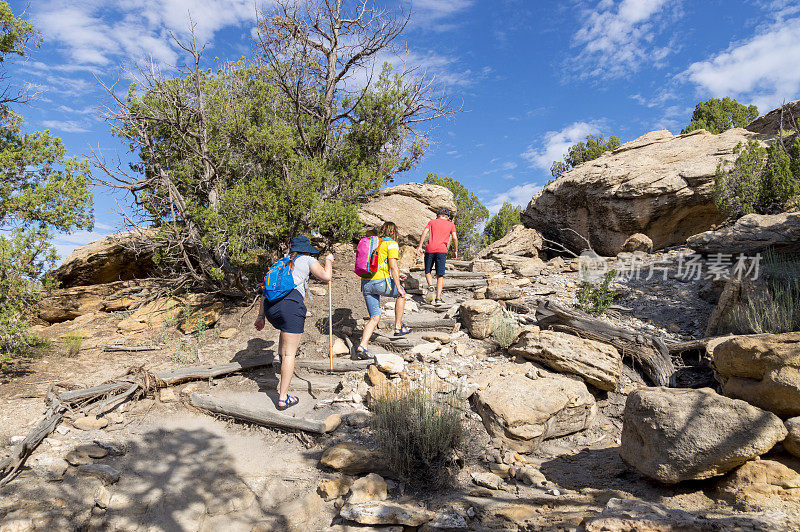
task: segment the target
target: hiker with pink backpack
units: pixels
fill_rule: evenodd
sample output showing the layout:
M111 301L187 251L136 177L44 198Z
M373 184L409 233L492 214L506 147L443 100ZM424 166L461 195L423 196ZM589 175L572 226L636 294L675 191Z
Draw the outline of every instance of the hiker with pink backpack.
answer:
M327 254L324 267L313 255L320 253L304 235L292 238L288 255L280 259L271 266L265 275L259 314L254 326L259 332L264 328L265 319L280 332L278 348L273 361L273 365L281 364L281 373L277 406L278 410L283 410L298 403L300 398L288 394L291 379L294 372L295 358L303 332L307 311L304 299L310 275L326 283L332 279L333 254Z
M381 318L380 296L396 298L395 309L395 323L394 336L403 336L411 331L402 322L405 305L406 293L401 284L407 276L400 273L398 263L399 256L398 231L397 226L391 222L386 222L381 226L378 237L363 237L357 245L355 273L362 278L361 287L370 319L365 325L360 343L356 350L355 357L361 359L370 359L374 356L368 352L368 343Z

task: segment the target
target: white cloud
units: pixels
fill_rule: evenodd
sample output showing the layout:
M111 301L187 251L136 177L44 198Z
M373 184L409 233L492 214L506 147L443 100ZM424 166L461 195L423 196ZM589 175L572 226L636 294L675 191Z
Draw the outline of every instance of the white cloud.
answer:
M657 24L669 6L676 7L676 3L665 0L601 0L594 10L585 11L583 24L574 35L572 46L581 49L577 57L572 60L575 73L581 78L598 77L607 78L620 77L636 71L644 63L651 63L660 66L671 50L671 46L658 46L654 43L655 37L663 25Z
M92 130L85 124L81 122L69 120L65 121L53 120L42 121L42 124L45 128L68 133L86 133Z
M134 2L130 0L53 0L37 4L32 14L33 21L48 38L60 42L75 65L109 66L122 59L139 59L151 57L159 63L173 65L178 57L178 49L169 36L170 31L185 39L188 34L188 16L190 12L196 27L196 35L200 45L213 39L215 33L223 28L249 21L255 24L255 3L251 0L141 0Z
M743 103L755 103L762 113L779 106L784 100L789 101L797 98L800 91L800 17L781 20L748 40L731 45L728 49L705 60L693 63L683 74L696 85L702 93L715 97L733 96Z
M63 235L59 235L53 240L53 244L59 256L63 261L69 254L77 248L88 244L111 233L112 228L103 224L96 224L95 228L105 230L103 231L78 231Z
M431 29L435 31L448 31L454 28L454 23L451 21L445 22L446 19L451 19L456 15L465 10L473 5L474 0L413 0L412 7L412 21L415 26L419 26L426 29Z
M570 146L585 139L587 135L600 133L600 129L597 123L576 122L558 131L548 131L545 135L540 147L529 146L527 150L520 155L530 162L531 166L550 171L549 170L554 160L561 160Z
M500 210L504 202L509 202L515 205L526 207L535 193L541 188L541 185L531 182L515 186L504 192L496 195L484 203L492 216Z

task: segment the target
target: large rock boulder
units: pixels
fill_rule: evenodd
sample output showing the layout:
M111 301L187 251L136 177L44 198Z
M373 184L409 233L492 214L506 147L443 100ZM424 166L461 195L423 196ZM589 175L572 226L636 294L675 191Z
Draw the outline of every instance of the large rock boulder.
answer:
M596 388L612 391L617 387L622 366L622 357L616 348L608 344L556 331L545 330L526 332L508 352L542 364L553 370L577 375Z
M753 255L770 247L780 251L796 252L800 250L800 211L773 215L748 214L742 217L731 226L717 230L704 232L690 237L686 244L696 252L707 254L716 253Z
M56 323L74 319L82 315L100 311L105 312L112 312L124 310L138 306L149 294L154 285L146 282L130 280L87 286L77 286L69 288L57 289L49 292L39 305L38 317L49 323Z
M786 131L791 124L800 122L800 100L796 100L787 103L783 106L775 109L761 116L753 121L744 128L749 131L765 135L778 135L782 130Z
M134 230L106 236L74 250L51 275L59 282L61 288L109 283L149 277L155 269L151 254L141 251L141 241L152 234L153 230Z
M476 259L483 259L496 254L514 255L530 257L536 258L543 247L543 241L541 235L534 229L526 228L524 225L520 224L513 227L509 233L480 251L475 256Z
M756 511L768 509L774 510L776 506L785 504L797 510L800 506L800 473L784 464L774 460L753 460L744 464L718 483L717 488L718 494L739 509Z
M471 337L478 339L484 339L491 335L494 330L497 318L502 314L502 307L497 301L489 299L484 299L478 300L474 299L463 302L460 307L460 317L463 324Z
M537 450L543 440L573 433L588 428L596 416L597 408L594 398L583 382L577 379L536 369L530 364L510 366L497 366L480 372L472 377L472 383L478 388L473 397L477 411L490 435L501 438L510 449L525 453Z
M712 353L714 364L722 382L722 390L725 395L744 400L754 405L772 412L784 418L800 416L800 331L794 333L735 336L714 346Z
M436 211L441 207L447 208L453 213L457 212L452 192L444 187L436 185L416 183L409 183L384 189L379 192L377 197L362 205L360 213L360 220L368 231L377 231L384 222L392 222L397 225L400 235L400 243L415 246L419 244L419 239L428 222L436 216Z
M594 250L605 256L616 255L630 235L643 233L653 241L654 250L684 243L688 237L706 230L723 220L712 200L713 181L720 160L734 158L733 151L737 144L759 136L737 127L715 136L702 129L678 137L665 130L652 132L567 172L536 194L522 214L522 220L526 227L537 229L546 238L561 242L578 252L587 247L582 237L588 238Z
M687 480L704 479L721 475L768 451L787 436L787 431L780 419L773 414L755 407L743 401L724 397L707 388L699 389L644 388L635 391L628 396L624 411L620 453L624 461L644 474L661 482L672 484Z

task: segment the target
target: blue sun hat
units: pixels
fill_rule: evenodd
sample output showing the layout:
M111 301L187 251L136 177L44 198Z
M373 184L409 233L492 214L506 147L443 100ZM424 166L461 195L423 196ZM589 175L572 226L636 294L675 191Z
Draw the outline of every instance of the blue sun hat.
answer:
M452 216L451 215L450 210L444 207L439 209L438 208L437 215L444 215L448 217Z
M289 253L293 252L309 254L317 254L320 252L314 247L313 247L308 237L304 236L297 236L292 238Z

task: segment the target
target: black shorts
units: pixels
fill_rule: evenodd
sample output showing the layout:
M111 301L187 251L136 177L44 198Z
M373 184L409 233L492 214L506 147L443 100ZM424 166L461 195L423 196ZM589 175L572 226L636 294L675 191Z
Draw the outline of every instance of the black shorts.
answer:
M293 333L303 333L307 310L302 294L296 289L290 292L287 296L273 303L269 303L265 299L264 308L266 320L275 328L282 332Z
M426 252L424 256L425 274L430 273L435 262L436 275L442 278L445 274L445 265L447 256L447 252L430 253Z

